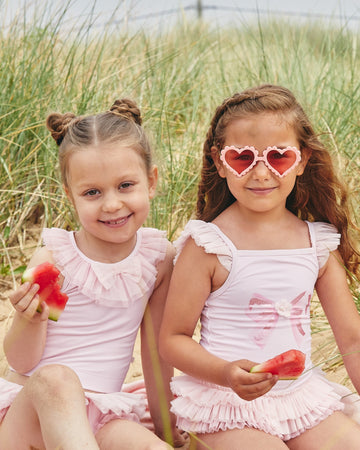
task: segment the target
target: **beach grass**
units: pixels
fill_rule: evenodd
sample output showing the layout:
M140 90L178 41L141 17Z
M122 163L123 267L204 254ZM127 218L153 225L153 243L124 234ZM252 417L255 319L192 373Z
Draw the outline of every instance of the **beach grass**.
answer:
M348 184L353 200L353 219L360 224L360 64L360 36L357 32L313 22L297 24L276 20L248 24L240 21L236 27L214 28L205 22L183 19L170 28L149 33L142 29L131 31L120 25L109 24L100 30L92 28L94 17L90 15L70 27L65 18L66 4L49 15L45 6L29 21L21 14L0 30L0 202L0 273L8 288L14 285L31 252L39 243L40 230L44 225L76 229L76 217L64 195L58 173L57 148L44 125L47 114L53 111L87 114L107 110L116 98L132 97L142 109L145 127L150 134L160 178L156 197L153 202L147 225L166 230L171 240L175 238L194 211L203 142L215 107L226 97L247 87L263 83L281 84L291 89L304 106L321 138L329 147L341 177ZM331 354L336 348L335 344L329 340ZM359 293L354 290L354 299L359 300Z

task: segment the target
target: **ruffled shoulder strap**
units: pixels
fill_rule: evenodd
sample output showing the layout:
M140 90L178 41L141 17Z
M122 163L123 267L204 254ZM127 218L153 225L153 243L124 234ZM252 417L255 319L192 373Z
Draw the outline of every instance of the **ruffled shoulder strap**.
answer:
M341 233L340 235L334 225L322 222L308 222L311 238L312 244L315 248L319 265L319 268L323 267L327 261L329 256L329 253L337 249L340 243Z
M139 253L144 259L144 264L148 263L152 266L157 266L157 264L164 260L166 255L167 247L169 243L166 237L166 232L164 231L153 228L147 228L143 227L138 232L138 237L141 233L141 245L139 245Z
M217 256L220 262L228 271L230 271L232 262L232 252L229 241L223 234L216 225L200 220L189 220L180 236L174 243L176 250L175 262L189 237L191 237L195 242L197 246L204 248L206 253L218 255Z
M79 291L97 303L111 307L125 307L137 300L151 295L157 276L157 264L165 258L168 242L165 232L151 228L140 228L137 233L137 243L131 254L125 259L113 264L103 263L91 260L78 249L73 233L57 228L44 228L42 235L43 241L47 248L52 251L55 263L61 271L67 283L73 287L76 286Z

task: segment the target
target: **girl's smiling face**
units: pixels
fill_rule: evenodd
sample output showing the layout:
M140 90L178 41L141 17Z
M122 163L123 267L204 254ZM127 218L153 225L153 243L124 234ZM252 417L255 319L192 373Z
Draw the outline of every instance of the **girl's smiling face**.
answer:
M70 157L68 163L68 185L65 189L68 196L73 204L82 227L77 236L78 245L85 254L98 260L102 259L101 249L110 247L113 254L117 252L125 258L132 250L136 242L136 232L144 223L148 215L150 207L150 200L154 197L157 179L157 170L154 166L148 175L141 157L134 149L116 144L105 144L100 146L87 147L83 150L75 151ZM104 259L108 258L104 254Z
M219 175L227 180L228 187L240 206L246 209L261 212L269 211L279 207L285 208L286 200L294 186L297 176L303 174L307 159L304 154L301 161L283 177L278 176L266 166L264 161L259 160L253 168L240 177L235 175L219 158L219 150L214 147L213 154ZM263 156L263 151L270 147L276 147L282 149L289 147L299 148L299 143L294 130L280 115L272 113L266 113L258 115L253 115L246 118L236 119L229 124L226 129L225 141L223 146L234 146L238 148L253 147L259 152L259 156Z

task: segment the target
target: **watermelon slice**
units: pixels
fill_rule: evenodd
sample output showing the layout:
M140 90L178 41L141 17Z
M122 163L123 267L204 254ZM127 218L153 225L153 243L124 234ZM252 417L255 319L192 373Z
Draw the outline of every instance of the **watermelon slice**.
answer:
M280 380L295 379L299 377L303 371L305 366L305 354L299 350L291 349L268 360L251 368L250 373L262 373L266 372L271 374L278 375Z
M54 265L48 262L45 262L37 266L27 269L22 276L22 282L27 282L39 284L38 296L39 295L41 301L45 301L49 307L50 310L49 315L50 320L57 321L65 306L68 299L67 295L61 292L58 283L60 272ZM41 312L41 304L36 311Z

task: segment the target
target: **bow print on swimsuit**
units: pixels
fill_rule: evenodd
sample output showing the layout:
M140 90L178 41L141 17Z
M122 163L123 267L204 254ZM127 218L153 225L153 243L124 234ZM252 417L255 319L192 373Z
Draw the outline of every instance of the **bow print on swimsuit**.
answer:
M255 343L261 348L265 346L267 338L276 324L280 316L290 319L291 326L296 341L299 345L305 333L301 323L301 315L305 314L310 305L311 295L305 296L306 292L302 292L290 302L286 300L275 302L259 294L255 294L249 301L249 311L247 314L252 320L258 323L261 328L254 337Z
M276 175L281 178L285 176L298 165L301 160L301 152L295 147L279 148L275 146L266 148L263 152L263 156L259 156L259 152L252 146L247 146L240 148L233 146L226 146L220 153L220 158L228 169L239 178L247 173L256 165L258 161L263 161L268 168Z

